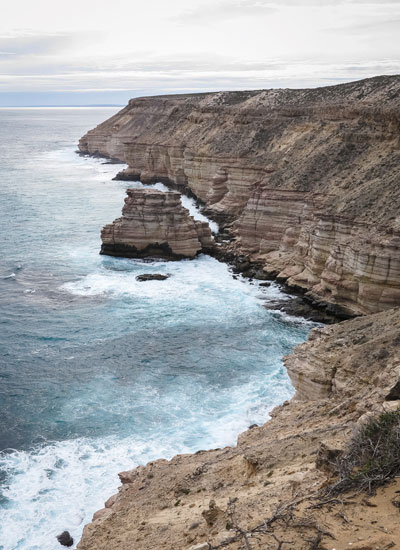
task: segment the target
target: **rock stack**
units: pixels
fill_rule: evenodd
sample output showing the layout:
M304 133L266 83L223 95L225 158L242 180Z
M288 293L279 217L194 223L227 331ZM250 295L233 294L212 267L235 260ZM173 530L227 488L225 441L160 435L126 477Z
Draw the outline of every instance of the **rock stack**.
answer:
M101 254L134 258L161 258L171 260L176 260L194 257L201 252L208 252L213 248L214 243L208 223L195 220L190 214L188 210L182 206L179 192L164 192L153 189L128 189L121 217L103 228L101 234L102 243Z

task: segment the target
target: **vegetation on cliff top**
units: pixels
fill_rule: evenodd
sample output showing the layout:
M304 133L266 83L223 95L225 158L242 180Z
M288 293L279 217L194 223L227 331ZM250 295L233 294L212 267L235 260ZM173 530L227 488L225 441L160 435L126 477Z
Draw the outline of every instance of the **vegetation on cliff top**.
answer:
M339 477L338 481L328 490L334 493L341 493L352 489L367 490L372 493L375 488L400 474L400 409L393 411L385 412L377 416L372 417L360 428L356 431L351 439L347 450L337 461L337 466Z

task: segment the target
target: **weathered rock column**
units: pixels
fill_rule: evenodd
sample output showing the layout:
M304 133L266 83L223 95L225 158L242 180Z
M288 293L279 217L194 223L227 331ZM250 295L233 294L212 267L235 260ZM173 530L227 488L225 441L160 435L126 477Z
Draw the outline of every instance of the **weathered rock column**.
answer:
M200 252L210 250L214 245L214 241L211 235L211 231L207 223L196 221L182 205L180 199L180 194L176 192L164 192L153 189L128 189L121 217L103 228L101 234L102 243L101 254L135 258L143 258L150 257L177 260L187 258L193 258Z

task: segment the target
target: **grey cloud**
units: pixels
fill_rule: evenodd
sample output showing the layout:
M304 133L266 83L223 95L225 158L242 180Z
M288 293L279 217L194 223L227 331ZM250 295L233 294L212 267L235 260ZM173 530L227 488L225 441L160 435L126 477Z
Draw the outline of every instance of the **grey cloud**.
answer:
M174 20L181 23L202 24L205 22L211 22L215 20L228 19L247 16L260 16L269 14L277 11L280 7L285 6L299 7L314 6L322 8L325 6L346 5L371 5L379 7L386 5L398 5L400 0L298 0L236 0L236 2L223 0L222 2L204 5L186 11L172 18Z
M365 5L371 5L379 7L386 5L398 5L398 0L278 0L266 0L265 3L266 5L275 6L295 6L299 7L304 6L318 6L318 7L341 5L350 5L354 4Z
M33 60L42 56L54 56L62 54L70 55L74 50L78 50L83 46L88 45L95 45L103 39L104 33L97 31L74 31L76 32L44 33L37 33L23 32L4 35L0 35L0 59L8 57L18 58L29 57Z
M371 20L361 23L339 27L328 27L324 30L335 35L342 35L344 34L363 38L369 42L372 43L378 42L378 46L380 51L389 49L394 52L400 52L400 42L397 40L400 33L400 17L395 17L391 19L377 19Z
M26 76L63 74L80 75L78 74L100 73L114 74L118 72L155 74L160 73L174 75L197 72L199 73L228 71L232 73L255 71L260 71L284 69L287 65L284 61L266 60L262 62L247 62L223 56L200 55L189 58L171 58L165 59L143 54L140 61L131 61L130 57L117 59L113 58L88 58L83 64L80 59L79 63L58 56L54 59L39 56L35 58L23 57L16 59L12 56L0 57L0 74L12 76Z
M233 59L228 59L222 58L198 60L194 61L192 59L182 60L174 60L150 62L138 63L128 63L120 65L121 70L152 72L172 72L176 73L197 71L199 72L222 71L228 71L232 72L270 70L282 69L286 67L288 63L274 61L254 62L237 61Z
M234 64L223 67L214 66L210 71L198 70L192 66L190 71L182 64L180 70L170 71L151 71L138 72L134 70L122 72L89 70L89 66L75 72L58 72L54 74L22 74L11 77L6 75L0 76L0 82L3 90L36 91L65 91L122 90L155 89L160 93L164 93L188 90L197 91L224 89L258 89L277 86L290 87L314 86L343 81L353 80L381 74L394 74L400 72L400 62L391 60L371 61L367 63L319 64L310 64L299 67L297 60L292 60L284 69L274 66L276 70L271 70L261 67L255 71L251 64L249 69L241 72L231 70Z
M202 24L205 22L214 22L241 17L252 16L260 16L274 13L276 9L271 2L265 2L254 0L238 0L234 1L227 1L199 6L171 18L175 21L183 23Z
M352 25L351 29L355 31L359 31L363 32L366 31L370 32L371 31L375 33L377 32L400 31L400 17L395 18L382 20L376 20L361 24Z
M55 53L65 48L70 45L73 39L72 35L62 34L51 34L47 35L32 35L0 36L0 56L7 56L38 55Z

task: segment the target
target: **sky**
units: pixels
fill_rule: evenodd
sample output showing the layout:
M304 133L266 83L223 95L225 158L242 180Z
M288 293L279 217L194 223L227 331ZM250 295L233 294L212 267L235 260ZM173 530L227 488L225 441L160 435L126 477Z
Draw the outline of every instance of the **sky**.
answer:
M111 0L11 0L3 11L0 21L0 105L49 105L124 104L132 97L155 94L284 87L316 87L379 75L400 73L400 0Z

